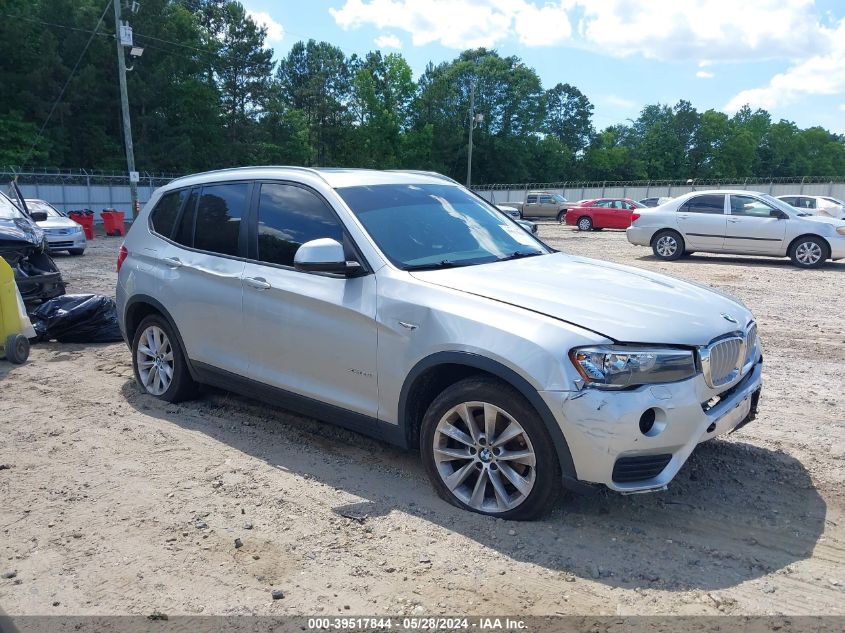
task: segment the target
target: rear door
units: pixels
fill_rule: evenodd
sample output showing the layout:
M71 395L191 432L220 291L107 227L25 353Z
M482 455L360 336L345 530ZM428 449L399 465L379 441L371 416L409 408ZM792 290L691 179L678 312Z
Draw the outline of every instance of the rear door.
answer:
M730 213L727 219L727 232L725 240L725 249L744 252L778 254L783 252L787 222L780 211L764 201L749 195L732 195L730 197Z
M678 226L683 236L687 246L690 250L721 251L724 246L727 225L726 216L726 194L701 194L693 197L677 209L676 216Z
M528 194L526 198L525 204L523 206L523 217L538 217L539 211L538 194Z
M246 375L247 361L242 348L242 301L241 274L244 266L241 229L243 218L247 210L252 185L247 182L228 182L202 186L165 195L152 213L152 229L158 233L169 231L167 242L155 249L145 249L144 255L154 259L159 284L155 294L173 317L191 360L239 374ZM168 218L174 214L179 216L172 227Z
M378 402L376 303L376 277L372 274L349 278L297 271L293 265L295 252L304 242L328 237L344 244L352 257L353 247L340 221L328 202L316 192L299 184L275 181L259 183L250 219L249 258L243 273L244 289L245 349L250 359L249 375L253 379L278 388L372 417L376 417Z

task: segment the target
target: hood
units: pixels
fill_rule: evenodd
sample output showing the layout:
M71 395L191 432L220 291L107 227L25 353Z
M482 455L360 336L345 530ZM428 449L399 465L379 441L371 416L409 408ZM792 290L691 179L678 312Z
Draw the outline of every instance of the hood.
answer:
M25 219L21 218L13 219L0 219L0 245L7 246L39 246L42 244L44 237L43 231L32 223Z
M823 215L810 215L806 216L802 216L797 219L820 223L829 224L836 228L843 226L845 226L845 219L840 219L829 216Z
M696 346L705 345L718 336L744 329L753 318L749 310L736 300L722 293L694 283L640 269L555 252L555 254L481 265L410 273L416 278L426 282L521 307L591 330L618 342Z

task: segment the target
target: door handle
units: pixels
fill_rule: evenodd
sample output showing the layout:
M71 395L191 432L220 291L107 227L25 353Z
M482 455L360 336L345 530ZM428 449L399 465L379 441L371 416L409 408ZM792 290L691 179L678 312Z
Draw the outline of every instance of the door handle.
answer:
M728 218L728 222L735 223L739 222L741 220L738 218Z
M689 216L686 214L679 214L675 217L677 217L680 219L687 219Z
M176 257L170 258L163 258L164 263L170 267L174 269L183 266L183 264L180 259Z
M247 285L255 289L260 290L264 290L269 289L273 286L263 278L258 277L252 278L253 277L248 277L243 279Z

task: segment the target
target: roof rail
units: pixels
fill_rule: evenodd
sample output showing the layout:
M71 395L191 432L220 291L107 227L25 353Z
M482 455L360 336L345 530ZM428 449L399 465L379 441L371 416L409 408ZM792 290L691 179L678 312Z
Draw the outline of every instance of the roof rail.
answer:
M299 171L308 173L316 176L328 184L328 182L318 169L299 166L273 165L257 165L253 166L240 166L207 171L184 175L171 182L177 182L180 180L196 176L202 176L216 174L236 172L249 170L266 169L282 169Z
M456 184L461 184L453 179L438 172L432 171L423 170L403 169L392 169L390 170L384 170L386 171L396 173L408 173L422 175L439 178L439 179Z

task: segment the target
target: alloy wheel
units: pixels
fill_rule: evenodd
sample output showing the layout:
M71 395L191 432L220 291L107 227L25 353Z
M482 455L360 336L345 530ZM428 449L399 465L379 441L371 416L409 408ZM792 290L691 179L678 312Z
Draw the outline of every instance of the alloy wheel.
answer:
M497 406L484 402L464 402L452 408L443 415L435 429L433 441L433 454L438 474L445 485L455 497L474 510L491 513L502 513L516 508L528 498L534 486L536 478L536 455L531 441L522 425L512 416Z
M808 241L798 245L795 252L796 259L803 265L808 266L812 266L818 263L822 257L822 249L816 242Z
M165 332L159 326L151 325L142 332L138 342L136 356L138 371L143 386L150 394L158 396L164 394L170 386L174 375L174 358L173 349Z
M583 218L578 222L578 226L581 231L587 231L591 229L591 225L592 225L591 221L587 218Z
M663 257L670 257L674 255L679 247L676 239L670 235L664 235L657 240L656 245L656 249L659 255Z

